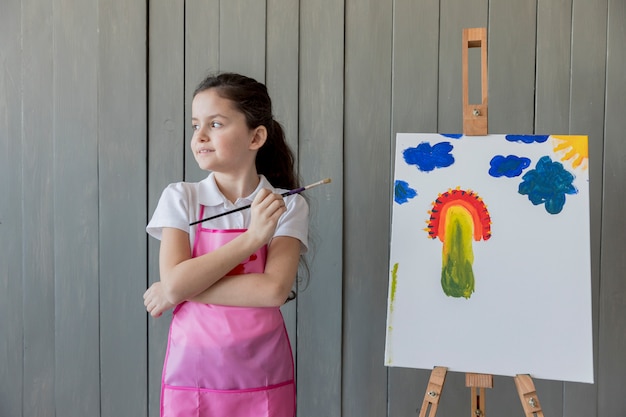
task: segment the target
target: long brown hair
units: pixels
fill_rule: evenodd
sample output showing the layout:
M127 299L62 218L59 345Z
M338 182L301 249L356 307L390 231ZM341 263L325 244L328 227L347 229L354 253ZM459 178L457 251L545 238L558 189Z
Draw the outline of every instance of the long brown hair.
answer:
M193 94L194 98L200 92L214 88L220 97L231 100L237 109L245 115L247 125L250 130L263 125L267 131L267 138L265 143L259 150L256 157L256 165L257 173L264 175L274 187L288 189L299 188L299 181L294 166L294 155L286 141L284 131L280 123L274 119L272 111L272 103L265 85L251 78L235 73L223 73L215 75L209 75L198 85Z
M259 126L264 126L267 130L267 138L265 144L258 150L255 162L258 174L263 174L274 187L288 189L300 188L300 182L294 166L294 155L286 141L284 131L279 122L274 119L272 109L272 103L265 85L251 78L235 73L221 73L216 75L208 75L196 88L192 97L203 91L214 89L220 97L231 100L234 104L236 109L242 112L245 116L248 128L253 129ZM301 266L303 270L302 284L306 287L310 273L309 267L305 258L301 256ZM298 294L293 290L286 301L293 300ZM309 246L313 245L309 237ZM298 279L299 285L302 280Z

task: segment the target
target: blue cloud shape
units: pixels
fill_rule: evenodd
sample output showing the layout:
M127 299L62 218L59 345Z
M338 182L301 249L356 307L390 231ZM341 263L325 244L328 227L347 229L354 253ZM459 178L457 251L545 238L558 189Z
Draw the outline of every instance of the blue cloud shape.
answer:
M561 163L552 161L549 156L543 156L538 161L535 169L528 171L522 178L523 182L519 184L518 192L523 195L527 195L533 205L544 204L547 212L551 214L557 214L561 212L566 201L566 194L576 194L578 191L573 184L574 177L571 173L564 169Z
M491 159L489 173L493 177L500 177L505 176L509 178L520 176L522 171L530 165L530 159L525 157L520 157L513 155L509 155L505 157L502 155L496 155Z
M419 170L426 172L432 171L436 168L448 167L454 163L454 158L450 153L453 147L449 142L441 142L432 146L426 142L422 142L416 147L411 147L404 150L403 155L405 162L410 165L416 165Z
M542 143L546 141L549 137L549 135L506 135L505 137L507 141L514 142L522 142L528 144L536 142L537 143Z
M413 198L417 196L417 192L412 188L409 185L406 181L396 180L394 187L394 201L399 204L402 204L408 202L408 200Z

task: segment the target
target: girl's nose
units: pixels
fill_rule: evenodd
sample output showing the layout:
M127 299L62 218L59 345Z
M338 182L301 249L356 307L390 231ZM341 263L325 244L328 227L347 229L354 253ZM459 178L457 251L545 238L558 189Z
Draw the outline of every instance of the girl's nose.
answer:
M198 141L204 142L209 140L209 138L205 131L204 131L201 129L200 129L196 131L196 137Z

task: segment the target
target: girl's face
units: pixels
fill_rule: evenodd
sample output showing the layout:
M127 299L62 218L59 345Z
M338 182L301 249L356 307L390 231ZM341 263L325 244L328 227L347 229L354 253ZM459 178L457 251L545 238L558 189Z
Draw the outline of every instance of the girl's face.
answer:
M235 174L245 172L254 166L256 153L265 140L265 128L261 126L254 129L248 128L244 114L235 109L231 100L220 97L214 89L209 89L196 94L192 102L192 120L193 134L191 142L191 148L195 158L201 169L224 173Z

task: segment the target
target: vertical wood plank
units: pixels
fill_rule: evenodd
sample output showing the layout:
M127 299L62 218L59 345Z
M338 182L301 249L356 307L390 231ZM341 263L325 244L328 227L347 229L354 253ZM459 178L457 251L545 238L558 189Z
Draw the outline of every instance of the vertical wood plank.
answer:
M182 180L184 175L185 135L185 127L188 123L185 119L185 2L162 0L152 0L149 5L148 118L148 219L152 216L162 192L169 183ZM148 416L155 417L159 416L160 385L171 313L167 312L161 317L157 319L148 318ZM159 280L158 256L159 244L157 240L148 238L148 285Z
M228 0L220 2L220 34L219 38L220 70L236 72L249 76L261 82L265 81L266 25L266 1L252 0Z
M266 28L267 36L266 75L266 85L272 100L274 117L283 127L287 141L293 152L297 163L298 145L298 72L299 20L299 3L288 0L267 0L267 19ZM285 304L281 309L289 336L293 355L296 360L296 348L297 344L296 335L297 307L298 300Z
M23 282L24 298L23 318L24 322L24 415L41 416L54 416L55 382L55 318L54 235L53 231L54 207L54 185L52 181L54 161L53 130L53 76L51 71L42 72L42 68L51 68L53 63L53 36L52 19L53 11L51 3L42 4L36 1L22 1L23 62L22 88L23 102L23 149L37 149L37 152L25 152L22 157L23 195L24 200L23 209L25 221L22 229L24 244Z
M299 103L300 135L299 151L300 173L307 183L330 177L333 182L309 193L311 228L311 252L309 258L310 276L306 288L301 287L298 299L298 341L297 345L298 383L298 415L302 417L335 416L341 415L342 387L342 277L343 181L344 75L344 0L326 0L315 2L301 2L300 17L300 80Z
M0 314L2 318L0 325L0 415L13 416L22 416L22 390L24 385L23 354L24 342L23 325L23 292L22 287L23 269L22 202L22 182L21 157L23 150L21 129L22 125L22 100L21 96L22 52L21 2L17 0L3 1L0 16L0 196L0 275Z
M298 163L299 129L298 121L299 109L298 103L299 69L299 18L300 10L298 2L287 0L267 0L267 48L265 60L265 83L272 99L274 116L282 125L289 145L292 149Z
M439 49L439 85L438 108L438 133L461 133L463 129L462 86L462 32L464 28L487 27L488 15L488 0L442 0L440 4ZM488 45L491 50L491 38L488 32ZM489 98L490 110L491 114L491 97ZM491 63L491 54L488 59ZM489 74L491 87L491 74Z
M345 104L344 179L347 186L344 190L344 211L347 215L344 220L344 297L343 314L344 322L343 369L343 394L342 415L346 417L355 416L384 416L387 408L387 373L384 363L384 342L387 293L390 202L391 121L390 116L391 98L392 0L346 1L345 54Z
M535 134L557 134L569 131L569 105L570 91L569 80L571 60L571 38L572 0L552 0L537 2L537 36L536 83Z
M97 127L98 4L96 0L83 1L55 0L53 5L54 43L53 85L55 94L54 113L54 187L55 309L55 374L56 414L69 417L90 415L100 408L99 360L98 215Z
M570 417L596 416L599 410L598 393L601 389L599 379L602 371L599 367L599 354L600 342L598 336L599 330L602 325L599 317L602 306L599 298L601 282L606 276L603 267L601 257L607 246L601 241L606 239L605 231L609 233L617 233L616 225L604 221L603 163L604 143L604 106L606 83L606 41L608 0L583 1L574 0L572 7L572 42L569 131L573 134L586 134L589 138L589 173L592 295L594 346L596 384L564 383L564 414Z
M417 2L409 0L396 0L394 8L393 43L392 106L392 162L395 154L395 137L397 132L437 132L438 63L439 29L439 4L435 2ZM388 368L388 416L395 417L417 415L429 380L430 371L424 370L397 368ZM391 161L391 181L393 181L394 166Z
M146 316L141 297L145 288L147 247L145 232L146 216L146 127L147 123L146 92L146 51L147 25L146 2L99 1L98 130L99 153L98 159L99 194L100 340L101 417L147 415L147 339Z
M395 132L437 132L438 70L439 44L439 4L432 2L417 2L410 0L396 0L394 10L393 43L393 72L392 76L393 86L392 115L394 139L395 144ZM458 39L459 63L461 39L460 35ZM453 71L456 75L460 75L460 71Z
M536 2L527 0L521 1L510 0L498 2L491 2L489 12L489 49L488 53L489 65L489 133L533 133L534 119L535 56L536 44Z
M203 179L207 176L207 172L200 169L195 160L189 146L192 133L190 123L192 94L197 85L207 74L220 70L220 45L221 29L220 10L222 2L218 0L185 0L185 41L184 45L185 81L185 111L184 118L185 134L182 142L184 151L185 173L185 181L198 181Z
M626 198L623 192L626 175L626 145L624 140L626 129L625 111L626 107L626 52L624 48L626 41L626 3L621 0L608 0L608 27L606 73L604 172L603 225L602 234L603 238L601 266L602 278L600 289L600 321L598 355L598 416L626 415L626 400L624 396L624 387L626 383L626 285L624 278L626 263L623 249L626 245L626 220L624 216Z

